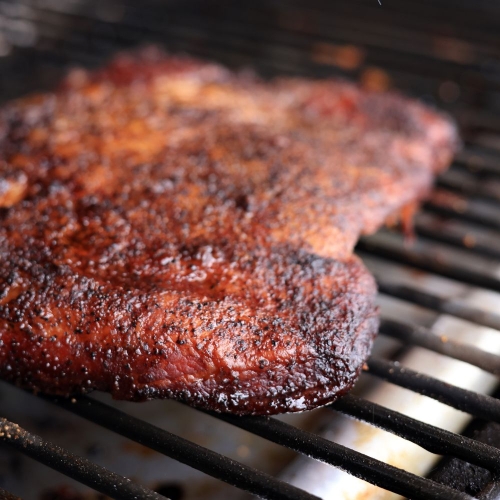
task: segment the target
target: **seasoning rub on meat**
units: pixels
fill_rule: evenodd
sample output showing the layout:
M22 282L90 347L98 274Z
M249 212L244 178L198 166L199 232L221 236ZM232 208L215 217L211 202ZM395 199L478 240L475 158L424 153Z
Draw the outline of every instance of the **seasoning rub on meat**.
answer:
M282 79L266 82L247 74L236 74L217 65L150 51L119 56L100 71L73 71L56 92L36 95L10 103L0 111L0 376L22 386L52 394L66 395L99 389L121 399L176 398L202 408L239 414L267 414L308 409L331 402L352 387L367 357L378 326L374 280L352 250L361 233L369 233L428 194L434 174L447 166L458 143L453 125L441 115L399 95L368 93L347 82Z

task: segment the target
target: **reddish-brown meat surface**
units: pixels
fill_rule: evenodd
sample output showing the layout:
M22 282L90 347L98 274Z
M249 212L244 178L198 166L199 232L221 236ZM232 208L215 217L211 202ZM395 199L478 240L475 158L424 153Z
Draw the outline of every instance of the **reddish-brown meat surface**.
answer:
M352 386L368 354L377 326L374 281L351 251L360 234L374 231L385 219L426 194L435 172L447 166L456 144L455 130L446 119L418 104L395 95L365 93L348 83L333 81L279 80L267 83L198 61L150 54L121 57L95 73L73 72L58 92L30 97L7 105L0 118L0 376L21 385L54 394L68 394L95 389L109 391L118 398L139 400L156 397L174 397L204 408L244 414L264 414L307 409L332 401Z

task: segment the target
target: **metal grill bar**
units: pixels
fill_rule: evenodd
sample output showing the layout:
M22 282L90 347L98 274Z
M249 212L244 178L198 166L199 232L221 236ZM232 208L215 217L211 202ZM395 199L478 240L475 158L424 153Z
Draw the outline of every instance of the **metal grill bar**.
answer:
M259 417L235 417L228 415L212 415L217 418L267 439L311 457L337 467L355 476L404 496L410 497L414 500L464 500L473 498L468 495L394 467L318 436L301 430L273 418Z
M423 209L428 212L467 222L470 222L479 226L496 230L500 230L500 220L497 215L496 210L485 210L484 207L480 207L471 200L467 200L464 204L457 208L450 207L439 205L434 201L432 200L424 204Z
M65 398L58 398L39 396L60 407L163 454L239 488L244 489L262 497L277 500L319 500L317 497L266 474L173 434L88 397L75 398L74 402Z
M239 59L247 54L259 53L259 65L268 64L265 59L272 56L264 48L272 44L276 51L279 46L293 47L294 51L304 51L304 47L308 50L299 61L295 57L290 68L296 71L297 66L305 65L309 71L318 72L319 65L310 63L310 42L312 37L326 37L332 39L333 30L331 26L324 28L324 33L318 31L321 26L316 26L314 33L302 33L292 32L283 39L282 32L288 33L286 26L282 26L278 36L275 31L261 26L257 38L254 27L250 28L244 18L239 25L235 12L231 10L231 22L227 22L222 15L210 18L212 11L221 13L220 9L203 9L203 22L198 14L192 8L190 12L182 12L176 16L190 29L181 29L172 23L170 33L165 33L162 24L154 17L150 17L148 27L130 15L120 21L113 42L116 43L125 31L126 35L121 41L129 43L133 40L137 43L147 34L151 37L161 34L163 42L170 39L176 43L203 37L205 43L191 45L190 49L207 51L207 45L212 56L219 52L228 52L223 43L217 43L217 39L222 41L230 37L233 45L230 52L234 52L235 47L240 50ZM81 14L64 13L63 15L52 12L48 9L42 9L32 6L35 11L46 15L38 20L42 24L47 21L47 13L50 23L61 23L68 18L79 22L82 30L89 31L88 18ZM436 58L436 54L430 54L428 58L413 69L412 78L422 81L429 71L429 63L436 59L436 69L440 75L448 61ZM391 65L397 68L393 75L396 84L407 86L409 75L405 76L401 69L408 61L407 52L403 51L403 55ZM385 67L391 67L390 61L370 61L369 64L379 64ZM272 63L277 69L281 60L286 59L286 51L280 59L272 58ZM389 39L388 51L400 46L397 41ZM97 26L108 26L103 21L95 19L92 30ZM480 75L481 89L484 92L484 68ZM49 38L54 36L50 30L46 30L41 33ZM377 55L383 49L375 43ZM83 45L89 39L80 39L79 46ZM105 38L106 30L101 30L100 37ZM470 85L474 85L475 79L471 78ZM328 73L332 74L332 67L328 67ZM358 30L356 42L360 43ZM79 27L76 25L72 27L78 32ZM77 39L72 33L67 36ZM338 40L346 41L344 36ZM384 33L385 39L390 33ZM396 76L400 74L401 82ZM454 63L457 68L462 67Z
M133 482L129 479L112 472L81 457L75 455L51 443L45 441L38 436L30 433L4 418L0 418L0 440L4 443L22 453L96 490L119 500L165 500L165 497Z
M385 260L401 263L435 274L480 287L500 292L500 279L464 266L460 266L440 260L434 258L420 250L393 246L385 243L368 238L363 238L357 245L357 249L377 256Z
M87 397L78 398L74 404L63 398L41 397L69 411L162 453L236 486L249 490L266 498L281 499L312 499L316 497L243 465L201 447ZM206 413L276 443L330 464L377 485L416 499L444 499L448 500L472 498L468 496L453 496L457 491L441 486L436 488L437 483L424 479L371 458L337 444L274 419L262 417L235 417L228 415ZM254 481L248 481L249 475ZM283 491L284 485L289 491Z
M212 9L204 9L203 24L200 19L200 12L192 11L183 14L183 21L195 26L206 26L208 17L211 29L225 30L228 36L236 37L243 35L256 38L255 32L249 32L248 13L253 10L255 18L259 21L259 38L275 44L286 41L300 40L303 46L308 47L307 43L320 37L325 40L361 43L375 59L369 62L388 66L392 62L398 69L415 67L415 61L426 64L427 74L447 70L449 75L461 68L460 62L441 57L428 42L417 34L393 27L389 29L385 25L385 31L377 33L372 30L376 23L368 18L364 24L359 12L350 22L348 18L335 19L339 15L330 16L312 7L298 9L292 13L295 18L304 15L312 17L311 22L299 27L290 28L286 22L282 22L278 35L271 24L265 21L269 18L274 20L278 10L265 8L260 5L254 5L243 13L232 7L231 2L223 4L211 2ZM492 52L487 46L480 46L482 53ZM341 2L335 2L335 9L342 8ZM479 70L472 65L472 70ZM407 57L410 52L413 58ZM254 9L260 9L259 14ZM226 22L230 16L231 22Z
M387 318L381 320L380 333L398 340L405 343L405 345L411 344L426 348L427 349L468 363L478 367L495 375L500 375L500 356L487 352L472 345L467 345L453 340L447 337L440 336L435 334L430 330L424 327L392 320Z
M486 9L472 8L463 2L445 2L445 5L438 5L438 2L416 2L406 1L401 4L391 4L389 9L382 10L377 3L373 4L370 0L355 3L345 2L339 2L317 1L304 7L303 1L274 1L274 6L289 7L294 7L304 12L313 11L331 20L335 14L342 19L351 16L356 20L365 21L362 27L363 31L377 30L384 34L383 27L391 34L399 27L403 26L402 21L417 32L428 34L442 33L442 21L453 24L459 23L460 30L460 35L466 38L471 37L476 42L483 39L488 40L495 26L492 17L494 6L490 5ZM408 39L414 39L415 33L409 30ZM387 21L379 26L374 19ZM453 22L450 15L450 8L452 8ZM405 32L401 28L399 32ZM476 1L475 6L479 7Z
M500 241L500 234L481 234L477 233L471 234L466 227L461 226L430 216L423 214L415 216L414 226L417 234L428 239L439 242L458 247L467 251L493 258L500 259L500 248L497 243Z
M303 26L290 28L283 22L279 34L286 32L287 38L276 38L275 31L265 26L261 20L259 27L261 31L258 36L262 37L267 35L269 44L283 43L290 45L294 42L307 50L311 48L311 43L318 39L335 43L355 43L362 46L366 53L366 65L379 65L385 68L394 68L392 75L399 84L405 82L411 73L413 79L417 77L420 83L429 82L435 77L446 71L448 78L454 78L461 65L441 57L432 47L422 50L425 44L419 37L411 36L410 41L402 40L400 36L395 36L395 32L400 35L404 30L389 29L386 24L384 33L376 34L370 34L370 28L377 24L371 19L367 20L367 26L360 25L359 14L353 21L353 26L348 30L344 24L347 20L339 18L339 22L334 22L336 16L328 16L318 11L312 14L313 20ZM249 24L245 20L245 14L238 15L229 3L228 8L231 12L231 23L224 22L224 8L211 14L216 18L211 20L210 29L226 30L231 29L231 37L253 36L247 33ZM311 14L311 8L302 8L292 14L297 18ZM192 25L200 19L183 19ZM476 84L475 79L471 78L470 84L473 88ZM309 60L311 53L306 52L304 60ZM272 18L276 11L270 11L267 16ZM335 9L341 7L340 2L336 2ZM472 64L471 72L478 71ZM242 23L235 26L235 19ZM413 54L411 58L407 57L409 53ZM266 15L258 18L266 19ZM485 74L483 69L481 75ZM483 82L484 78L479 79Z
M447 314L484 326L495 329L500 331L500 316L496 314L467 305L466 303L457 299L448 299L401 284L390 282L378 276L376 276L379 292L397 298L410 302L441 313Z
M460 388L407 368L403 367L397 362L391 362L379 359L371 358L367 363L368 367L367 372L371 374L395 384L436 400L447 405L480 418L493 421L500 423L500 400L494 398L489 396Z
M498 153L494 153L486 151L484 149L477 146L469 146L457 154L455 160L455 164L462 166L472 172L478 174L482 174L484 173L497 176L500 175L500 166L498 163Z
M500 450L469 438L449 432L399 413L367 400L348 394L328 407L329 408L390 432L415 443L433 453L444 455L452 455L456 457L485 468L495 473L500 472Z
M478 198L482 200L489 200L496 203L500 202L500 195L498 183L493 185L477 179L478 178L464 172L460 172L451 170L439 176L437 183L438 186L448 189L473 198Z
M394 44L393 42L401 41L402 34L412 44L414 48L422 50L422 40L415 36L415 33L408 33L404 30L394 28L400 24L394 24L390 30L386 25L383 32L372 19L367 17L364 24L362 17L366 7L365 5L363 10L355 9L353 18L350 22L355 23L359 26L353 25L351 30L346 30L348 35L352 33L356 35L358 41L361 34L368 36L374 29L380 31L380 33L372 33L373 40L379 43L384 43L388 38L390 43L385 42L390 50L404 51L407 47L400 44ZM267 6L263 10L261 6L256 5L242 13L238 17L238 9L231 9L231 23L223 22L227 19L222 19L223 26L227 24L229 28L242 19L247 22L242 26L248 30L248 14L253 11L252 21L259 21L259 24L266 24L267 17L271 14L275 14L279 8L285 5L279 3L270 9ZM342 18L338 21L332 16L328 16L328 24L325 28L325 34L317 30L323 26L315 26L315 31L304 33L309 38L315 36L335 33L336 29L341 28L343 23L349 23L349 17L345 15L347 13L346 6L341 3L336 3L335 7L337 16L339 12L344 12ZM138 28L143 28L142 13L140 9L134 10L131 6L127 6L128 16L120 21L120 25L128 23L134 25ZM216 19L229 8L231 4L218 2L218 4L211 3L212 9L203 9L204 18L212 14ZM194 21L199 21L200 5L196 3L194 9L192 2L191 9L181 12L184 23L190 14ZM485 22L492 21L486 17L480 19L481 28L476 27L473 34L477 45L477 37L483 37L487 36L487 29L485 29ZM313 13L317 15L320 20L324 21L324 17L323 12L316 10L309 5L305 10L302 5L302 10L294 11L298 14L303 13ZM491 37L480 47L490 53L494 48ZM36 6L42 10L57 12L53 3L44 6L41 3ZM163 15L157 18L152 16L152 21L156 21L159 27L165 20ZM471 27L472 19L468 23L463 26L464 32L459 33L465 37L467 28ZM427 31L428 27L431 23L423 25L418 23L419 30ZM58 13L65 16L70 14L66 10ZM240 30L243 27L238 24L235 29ZM328 5L325 5L321 8L328 10ZM399 22L404 15L399 14ZM284 31L285 26L282 26L280 32ZM168 13L168 7L162 11ZM431 50L431 56L437 56ZM492 26L490 32L494 32L494 27ZM377 10L373 10L373 13L378 14ZM386 15L383 19L390 19ZM453 61L445 61L444 62L453 63ZM423 14L420 10L419 15ZM90 13L89 18L93 17ZM456 7L453 12L456 13ZM216 6L220 7L215 10ZM380 34L384 35L382 38ZM378 49L382 48L377 46Z
M111 430L158 451L186 463L185 444L193 448L201 448L167 432L89 398L80 398L74 404L66 399L45 397L45 399ZM334 465L338 465L331 455L340 455L340 464L346 466L345 454L355 457L355 467L359 466L359 462L365 462L366 467L386 466L378 461L366 464L367 457L361 455L322 439L317 437L310 439L313 435L271 419L263 418L242 418L227 416L213 415L220 419L271 440ZM499 451L477 442L471 448L467 448L468 442L464 438L437 429L439 439L448 446L447 451L470 461L494 470L499 466ZM214 476L213 463L210 459L211 470L197 466L194 462L200 459L199 450L194 449L195 453L189 457L188 463ZM316 498L304 492L306 496L269 496L269 490L265 498ZM234 472L226 469L228 459L224 459L221 470L229 472L232 478ZM232 461L237 467L240 473L247 473L242 465ZM341 467L362 478L363 467L357 472ZM456 498L454 497L414 496L414 498ZM412 481L411 488L416 487L412 480L418 476L405 473ZM433 427L419 422L421 430ZM462 451L457 451L452 447L461 443ZM402 416L406 425L412 420ZM207 450L203 449L204 453L217 455ZM258 432L254 426L258 420ZM400 491L401 494L409 494L408 491ZM334 404L333 409L340 409ZM256 494L254 484L252 489Z
M300 30L287 30L287 25L282 25L279 32L272 32L273 24L265 22L269 16L273 21L278 10L256 4L242 13L232 7L231 3L223 2L210 2L210 8L203 8L200 3L193 3L197 7L181 11L180 15L184 23L207 25L200 22L201 13L205 14L201 20L210 22L210 28L218 28L229 32L232 37L237 33L244 33L257 38L249 29L248 16L253 14L253 20L258 22L261 29L257 39L272 43L302 37L307 40L321 36L331 38L339 37L343 40L348 40L354 33L358 42L370 43L378 49L377 54L383 49L400 54L401 62L403 58L401 53L410 50L416 54L421 53L432 60L437 58L430 47L423 47L421 39L413 33L395 29L387 30L381 34L373 32L374 23L367 19L364 24L358 13L356 18L351 20L352 26L349 26L349 19L345 18L336 22L334 18L330 18L326 21L320 17L321 13L310 8L294 12L296 14L314 12L320 22L314 26L314 31L306 31L305 26ZM142 28L146 27L141 20L141 11L128 8L128 15L119 23L128 27ZM152 18L147 28L160 29L165 19ZM35 6L37 10L49 13L56 13L53 7ZM450 67L460 67L456 62L444 59L439 62ZM85 18L92 17L91 14L79 13L78 17ZM231 23L227 23L227 16L223 14L229 10ZM483 50L491 52L492 47L482 46ZM75 14L64 12L64 17ZM342 9L342 5L338 2L336 8ZM264 34L273 39L262 38ZM164 13L168 15L168 6ZM407 58L406 64L412 64ZM401 42L407 43L402 47Z

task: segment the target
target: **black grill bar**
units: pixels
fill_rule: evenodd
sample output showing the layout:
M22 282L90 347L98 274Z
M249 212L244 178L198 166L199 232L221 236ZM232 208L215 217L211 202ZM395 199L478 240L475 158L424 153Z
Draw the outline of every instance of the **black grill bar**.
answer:
M322 39L329 39L334 43L346 40L349 35L349 29L343 36L335 38L331 35L339 31L340 27L316 25L313 33L290 30L285 26L281 26L279 32L264 25L259 25L258 37L255 32L255 26L249 28L248 21L245 17L238 19L237 11L231 10L231 20L225 19L220 14L220 8L204 9L202 17L196 9L179 13L169 27L169 32L164 31L164 17L169 15L168 9L163 12L164 16L157 18L151 15L146 26L142 20L142 16L127 15L119 24L107 23L95 18L91 27L88 22L91 16L66 12L62 14L47 9L31 6L36 15L37 24L43 26L46 22L49 28L43 31L43 36L49 39L58 37L57 31L51 33L50 28L67 23L68 18L72 20L72 32L64 36L74 38L75 43L88 48L89 38L85 35L91 30L93 41L97 35L98 41L109 45L108 37L115 44L117 40L128 45L133 41L138 44L146 35L150 39L158 36L164 41L187 43L191 52L209 47L207 54L213 56L218 52L227 52L224 42L231 38L233 56L236 49L241 51L238 55L240 59L251 56L254 60L257 53L259 65L267 58L266 64L277 66L289 56L290 68L302 67L310 72L321 69L321 65L313 64L311 57L311 41L322 35ZM371 48L369 43L364 47L371 55L374 49L376 58L369 57L367 63L371 65L379 65L396 68L391 75L399 86L411 87L411 82L426 80L426 89L435 91L435 80L442 77L443 65L451 65L456 72L463 67L455 62L443 60L435 53L426 54L424 58L415 63L407 57L407 51L400 52L400 40L388 40L388 33L384 31L384 36L376 35ZM473 68L477 73L478 79L471 78L468 84L473 87L480 81L480 90L484 91L485 82L498 89L499 85L484 78L484 68ZM358 28L355 43L362 43L360 30ZM436 75L428 76L429 69L433 64ZM282 52L280 59L273 57L279 47ZM421 44L414 44L414 49L421 50ZM197 43L200 39L204 40L202 47ZM331 74L333 70L329 65L327 74ZM264 50L269 46L273 47L274 51ZM405 69L409 74L402 72L403 67L410 65ZM386 47L379 46L382 40ZM388 51L381 59L379 55ZM398 54L393 54L395 47ZM449 71L445 77L450 78ZM93 31L97 27L97 34Z
M379 359L371 358L367 364L368 367L367 372L399 386L429 397L447 405L480 418L493 421L500 423L500 400L452 385L402 366L397 362L391 362Z
M464 500L473 498L468 495L397 468L316 435L296 428L276 419L267 417L236 417L228 415L211 414L217 418L276 443L336 467L366 481L414 500Z
M240 58L246 54L259 55L259 62L272 52L264 49L272 45L274 54L278 48L283 49L283 56L288 52L294 52L290 67L307 63L309 71L320 66L311 64L311 40L318 39L336 41L332 35L342 29L342 23L324 25L325 16L317 14L317 21L310 32L302 27L299 31L280 24L280 29L266 25L267 15L259 15L254 12L249 24L249 8L243 16L229 4L225 8L212 3L211 7L200 10L200 6L183 11L177 8L173 18L171 9L160 9L157 16L149 16L146 22L141 10L134 15L129 7L125 16L117 23L104 22L91 14L53 11L53 5L43 8L28 2L38 24L46 22L48 16L49 24L64 25L71 19L72 29L68 36L78 33L80 45L99 49L98 45L106 36L114 43L118 42L129 44L133 41L138 42L146 37L160 37L165 40L190 44L190 51L200 49L200 39L204 39L203 48L217 39L227 42L229 38L233 47L245 47L245 52L238 54ZM361 43L368 52L376 55L390 53L390 57L383 56L381 60L368 58L367 63L396 68L398 75L404 66L410 64L411 75L404 76L400 82L410 87L428 76L430 65L436 70L428 85L430 90L438 78L458 78L463 70L463 62L443 59L439 51L433 50L425 54L425 58L408 58L408 53L422 50L422 43L416 43L418 37L411 36L409 40L413 46L401 45L401 30L396 30L392 36L390 27L385 25L382 33L375 34L364 44L363 39L374 25L372 18L363 31L359 29L361 11L356 9L356 29L347 30L339 40L345 42L352 33L356 33L352 43ZM469 64L468 86L478 86L482 92L487 83L496 89L500 87L494 78L488 79L489 73L483 65ZM488 43L473 49L478 55L490 52L494 44ZM163 29L168 19L170 23L168 33ZM271 16L275 22L276 10L270 10ZM469 73L472 69L478 77L471 78ZM273 64L278 63L283 57L272 59ZM224 48L219 42L216 51ZM310 9L304 9L304 15L308 15ZM336 14L328 22L335 21ZM184 31L176 32L180 26ZM474 33L476 37L485 33ZM329 73L333 72L330 65Z
M498 208L486 211L484 207L480 207L472 200L467 199L458 209L437 204L435 201L426 202L423 207L425 211L463 221L472 223L486 228L490 228L496 230L500 230L500 220L497 214Z
M427 252L413 248L396 247L386 243L367 238L362 238L357 245L357 250L372 254L384 259L404 264L432 273L446 277L469 284L499 292L500 292L500 279L475 270L467 267L457 265L429 256Z
M318 500L318 497L292 486L269 475L205 448L102 403L88 397L80 397L73 400L43 396L39 396L44 399L75 414L143 445L234 486L251 492L261 497L276 500Z
M332 25L331 18L329 24L317 23L312 34L304 30L288 29L284 24L279 31L272 30L272 26L265 23L266 17L262 10L254 19L259 21L260 30L257 38L245 15L250 12L239 13L235 10L230 11L231 23L219 13L231 8L231 4L221 8L221 2L216 5L211 1L213 9L204 9L202 17L198 8L181 12L177 17L183 24L200 29L207 29L207 25L211 32L218 32L232 39L243 36L247 38L274 45L281 43L301 47L307 46L306 42L322 37L334 41L338 39L346 40L354 30L346 28L344 19L344 26L338 22ZM397 40L389 39L387 30L382 38L379 34L369 35L365 29L364 36L367 45L378 45L375 55L380 59L380 55L384 54L383 60L372 60L372 64L377 62L392 63L398 67L412 66L417 57L412 60L404 59L401 50L401 43L406 41L397 36ZM142 22L140 12L134 16L133 11L129 9L129 15L120 21L120 26L126 26L130 30L134 28L138 30L146 28L158 31L163 28L164 19L151 17L147 26ZM439 54L426 51L424 54L427 67L442 71L443 64L452 70L460 67L457 63L439 58ZM32 6L34 12L52 14L65 18L69 16L73 18L90 19L92 15L70 13L66 12L62 16L48 8ZM415 44L415 36L407 38L412 44L412 52L421 52L423 45ZM356 35L359 44L360 40L360 21L358 12ZM88 29L87 23L83 22L83 27ZM168 8L163 12L168 15ZM270 11L271 16L277 12Z
M482 200L489 200L499 204L500 201L500 190L497 182L496 184L491 184L478 179L477 177L465 172L460 172L457 170L449 170L441 175L437 181L437 185L440 187L455 191L467 196L478 198Z
M317 1L315 6L293 5L289 2L273 2L272 7L270 3L257 2L242 12L236 10L230 11L231 25L235 24L237 28L249 28L248 16L252 22L253 27L258 22L260 28L271 27L267 21L278 9L287 8L293 8L293 13L300 15L315 14L322 23L313 25L314 32L301 31L308 38L320 35L334 35L337 29L348 26L348 34L355 33L358 38L363 35L371 34L374 41L381 42L392 50L401 51L402 46L394 43L386 43L387 39L392 36L391 42L403 41L410 42L415 50L422 50L422 40L419 36L419 32L428 32L430 26L436 27L434 16L430 16L427 23L411 22L407 17L408 12L396 14L393 8L391 12L377 10L377 4L370 14L382 14L383 18L387 20L389 14L398 24L403 20L412 24L413 31L398 29L394 25L385 26L373 23L373 15L366 16L369 6L364 5L362 10L357 4L354 9L343 3L335 2L335 16L331 16L331 5L327 3L322 5L319 11ZM494 44L489 44L494 40L494 31L485 29L485 23L492 21L487 16L477 19L471 18L475 13L469 11L468 22L464 26L460 34L472 36L476 42L480 39L484 39L481 48L489 53L497 50ZM222 2L208 2L212 8L201 12L216 19L223 13L231 8L231 2ZM190 14L194 21L199 21L200 15L200 2L191 2L191 8L184 13L184 17ZM140 9L134 9L129 4L126 19L130 22L137 18L136 24L140 25L142 18ZM55 11L54 4L38 2L38 5ZM481 23L481 29L471 24L474 20ZM419 17L426 16L419 7ZM280 32L285 31L286 26L282 24ZM458 11L454 5L454 15ZM380 34L385 35L381 39ZM298 29L292 30L297 33ZM433 53L431 57L437 55Z
M335 16L330 17L327 22L320 12L316 12L314 24L310 31L305 26L298 29L288 27L284 22L280 27L277 38L276 30L265 24L266 15L259 15L259 40L263 39L270 45L291 47L298 52L300 48L308 48L313 40L319 39L336 43L341 41L361 44L367 52L367 62L372 65L379 65L396 68L398 73L404 71L411 72L420 79L442 74L446 66L448 77L454 75L461 67L458 63L439 58L439 54L431 50L422 50L423 44L417 42L418 37L411 37L408 41L398 35L391 38L386 25L383 33L369 34L370 29L374 24L371 18L368 22L367 29L362 30L359 15L353 21L353 27L347 28L345 18L335 22ZM182 21L190 26L204 28L209 24L211 32L221 33L234 39L240 39L244 37L248 40L256 39L255 26L250 29L245 13L238 13L236 9L231 9L231 2L226 9L221 8L219 3L219 9L206 9L206 15L201 19L198 11L193 15L183 15ZM230 21L224 18L225 10L230 10ZM307 17L311 9L302 9L303 15ZM307 52L301 56L306 60L311 58ZM474 71L480 69L472 66L469 70ZM475 80L471 79L471 85L475 85ZM477 73L479 78L483 76L484 70L482 74ZM412 53L412 58L408 58L408 53ZM270 11L268 15L273 16L274 12ZM336 8L341 6L336 1ZM296 12L296 16L301 15Z
M455 162L456 165L462 165L471 171L471 172L480 174L485 173L493 175L500 175L500 165L498 162L499 156L498 152L490 152L484 151L484 149L477 146L468 146L461 151L456 155Z
M377 276L377 284L380 292L387 295L413 303L438 312L451 315L471 322L483 326L495 329L500 331L500 316L496 314L467 305L466 303L457 299L448 299L401 284L391 282Z
M500 259L500 247L498 243L500 240L500 233L496 234L490 234L470 233L467 227L460 225L451 223L447 220L443 220L427 214L422 214L415 217L414 226L417 234L430 240L440 242L472 252L496 259Z
M446 336L441 336L424 327L384 318L381 322L380 329L380 333L389 336L407 344L412 344L465 362L480 368L495 375L500 375L500 356L487 352L472 345L467 345L453 340Z
M32 434L4 418L0 418L0 440L4 443L22 453L100 492L118 500L165 500L165 497L133 482L129 479L112 472L81 457L75 455L51 443L45 441L37 435Z
M411 441L433 453L444 455L451 455L487 469L496 474L500 472L500 450L475 440L447 431L412 418L367 400L348 394L328 407L334 410L374 426L378 427Z
M284 57L278 60L267 57L260 58L256 62L255 57L251 55L252 47L247 47L247 41L234 41L234 45L239 47L237 52L234 47L228 47L223 40L218 41L213 35L209 38L207 33L172 25L167 32L160 34L145 29L147 40L151 43L155 42L166 45L171 51L185 51L192 55L222 61L229 65L238 66L253 65L258 64L260 70L266 73L276 74L277 71L280 75L304 73L304 69L293 64ZM57 34L49 29L41 31L41 35L50 47L50 54L56 55L62 64L81 64L92 67L103 61L103 49L107 53L112 54L119 50L140 45L144 39L144 32L129 33L121 40L119 36L111 42L99 42L91 51L81 38L70 33L66 38L63 46L56 45L59 39ZM39 52L38 47L34 50Z
M370 0L361 3L317 1L310 5L304 6L304 2L292 1L284 1L278 2L281 7L293 7L303 14L314 11L323 19L333 20L337 17L339 21L352 19L352 30L356 32L355 20L359 22L358 30L368 33L374 31L387 36L405 36L417 46L423 40L417 36L423 34L429 35L442 33L443 23L457 23L460 27L460 35L466 39L470 39L475 43L488 43L489 38L494 32L494 13L493 8L479 9L469 9L464 2L451 2L440 5L432 1L432 9L427 9L425 3L407 1L382 8L377 3L373 4ZM423 41L429 42L429 38L425 37ZM396 50L402 47L395 45ZM454 10L450 16L450 8Z

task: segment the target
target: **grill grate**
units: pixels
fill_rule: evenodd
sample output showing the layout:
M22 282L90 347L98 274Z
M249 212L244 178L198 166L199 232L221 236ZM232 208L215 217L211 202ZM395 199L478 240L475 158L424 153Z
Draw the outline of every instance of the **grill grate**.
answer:
M437 196L428 202L416 220L416 233L446 254L451 248L487 263L478 267L466 260L441 259L418 247L407 248L398 240L377 236L364 239L357 248L363 254L484 289L500 292L500 278L489 272L488 262L500 265L500 118L500 51L498 44L498 4L493 0L471 1L431 0L403 0L379 7L376 1L260 0L245 6L229 0L146 2L139 6L130 0L122 2L27 0L18 1L0 0L0 55L0 100L4 100L28 91L52 85L71 64L95 65L117 50L145 42L161 42L173 50L183 50L236 66L250 64L265 75L300 74L317 77L339 74L359 78L371 87L397 86L446 108L455 115L464 130L465 147L450 171L440 177L438 184L442 198L454 201L443 204ZM87 396L75 399L43 398L59 407L230 484L265 498L311 500L317 497L283 481L157 427ZM344 470L371 483L413 499L470 499L469 495L382 462L273 418L239 418L212 414L217 419ZM491 471L495 478L500 472L500 451L492 446L441 429L350 394L328 408L407 439L436 454L456 457ZM164 498L23 430L11 432L13 424L2 419L0 428L2 442L105 494L121 499ZM500 423L500 400L457 387L383 359L371 358L366 371L370 375L430 397L482 419ZM419 325L383 318L381 333L410 346L418 346L464 361L496 375L500 374L500 357L473 346L441 338ZM500 331L500 316L455 299L443 298L379 275L380 293ZM479 497L488 500L500 498L500 482L491 482ZM0 490L1 498L9 498L8 493Z
M160 500L164 497L148 489L134 483L129 479L122 477L84 459L66 451L61 448L43 440L38 436L30 433L21 428L16 424L5 419L0 419L0 437L13 448L93 488L101 492L117 498L139 498L147 500Z

